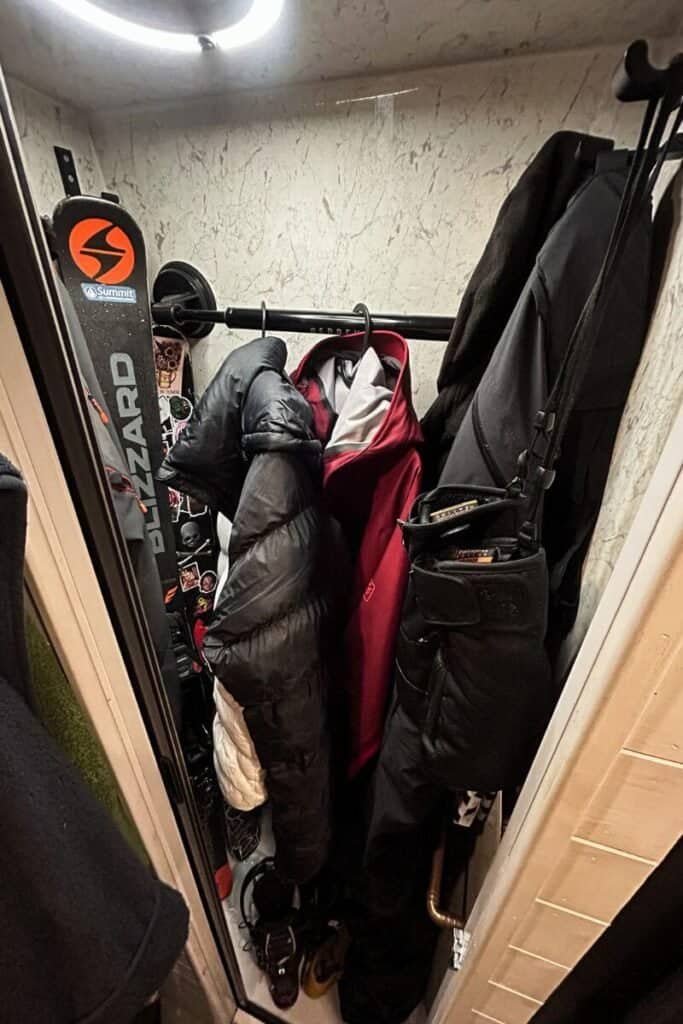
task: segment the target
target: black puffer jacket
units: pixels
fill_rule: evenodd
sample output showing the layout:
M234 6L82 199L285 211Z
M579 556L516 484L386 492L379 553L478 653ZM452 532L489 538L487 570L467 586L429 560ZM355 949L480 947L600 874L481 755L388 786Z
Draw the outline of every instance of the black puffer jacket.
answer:
M177 489L188 492L234 520L230 543L230 570L205 641L205 654L222 684L241 706L265 775L272 806L277 865L282 875L298 883L311 879L324 864L330 840L330 747L326 717L327 668L333 656L329 640L336 615L340 567L345 564L338 527L321 508L320 443L313 437L311 408L285 375L286 346L277 338L264 338L253 341L230 354L207 389L183 433L161 467L160 478Z

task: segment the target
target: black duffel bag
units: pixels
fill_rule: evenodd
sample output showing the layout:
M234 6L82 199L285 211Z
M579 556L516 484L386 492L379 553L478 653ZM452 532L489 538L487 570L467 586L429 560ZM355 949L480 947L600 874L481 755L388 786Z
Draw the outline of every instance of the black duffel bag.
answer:
M408 522L402 526L412 560L397 653L398 698L413 720L420 723L428 771L443 785L494 791L515 782L526 769L555 703L556 692L544 644L548 603L548 577L544 549L524 550L517 538L499 532L515 513L519 500L504 490L469 485L461 488L441 487L419 498Z

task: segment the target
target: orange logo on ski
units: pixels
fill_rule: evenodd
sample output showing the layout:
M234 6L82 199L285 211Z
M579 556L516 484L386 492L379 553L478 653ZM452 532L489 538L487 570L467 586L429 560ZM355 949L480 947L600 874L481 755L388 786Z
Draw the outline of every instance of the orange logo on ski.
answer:
M126 281L133 272L135 264L135 254L133 245L127 234L119 227L104 218L94 217L85 219L75 224L69 236L69 250L74 263L87 277L102 284L117 285Z

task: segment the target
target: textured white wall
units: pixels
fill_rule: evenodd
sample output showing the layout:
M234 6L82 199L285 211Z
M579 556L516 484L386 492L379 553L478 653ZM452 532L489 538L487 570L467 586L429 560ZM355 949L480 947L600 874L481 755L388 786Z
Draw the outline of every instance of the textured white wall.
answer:
M631 143L639 111L614 102L609 83L620 54L616 50L535 57L293 88L269 93L236 94L178 108L95 116L92 129L105 177L143 226L153 266L168 259L187 259L204 269L223 304L257 306L263 297L270 306L347 309L364 300L373 311L454 314L462 291L486 241L501 202L544 139L560 127L596 131ZM415 400L419 413L432 401L442 348L437 343L419 342L412 345ZM206 382L236 338L223 328L195 350L200 385ZM293 363L312 341L288 338Z
M51 214L57 202L64 197L64 190L58 170L53 147L58 145L71 149L76 161L81 188L84 192L99 194L105 187L98 159L90 133L86 114L60 101L55 100L13 79L7 80L28 174L30 185L39 214Z
M377 311L453 314L503 199L544 139L560 127L597 132L632 145L641 110L614 102L609 84L619 51L600 51L519 59L445 69L214 99L172 110L130 111L93 118L91 128L107 186L118 193L144 229L152 268L175 257L195 262L206 272L224 304L288 306L348 309L361 299ZM642 361L623 420L604 503L585 570L582 604L573 644L580 642L619 552L683 394L683 231L679 231ZM62 193L51 148L55 141L75 149L84 188L99 191L102 181L85 116L15 83L10 84L31 178L41 211L49 211ZM432 399L442 348L436 343L418 342L412 344L414 395L420 413ZM199 386L204 386L228 350L246 336L218 328L193 351ZM289 337L290 361L295 363L314 339Z

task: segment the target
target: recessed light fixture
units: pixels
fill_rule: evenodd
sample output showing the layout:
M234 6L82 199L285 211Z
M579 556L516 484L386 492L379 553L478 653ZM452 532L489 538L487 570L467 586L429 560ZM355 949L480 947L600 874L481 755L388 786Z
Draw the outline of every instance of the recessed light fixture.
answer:
M284 0L253 0L250 9L239 21L230 26L201 35L163 30L143 25L110 13L88 0L51 0L59 7L96 28L129 42L174 52L198 52L215 47L226 50L248 45L267 33L279 19L284 5Z

